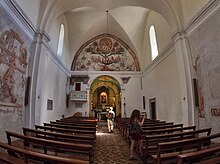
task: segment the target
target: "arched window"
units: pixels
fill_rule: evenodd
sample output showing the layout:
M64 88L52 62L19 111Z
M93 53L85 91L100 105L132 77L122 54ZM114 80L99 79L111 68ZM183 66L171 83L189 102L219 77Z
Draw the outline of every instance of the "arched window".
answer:
M63 52L64 38L64 25L62 24L61 23L60 28L59 39L57 52L57 56L61 57L59 56L61 56Z
M156 36L155 29L155 28L152 24L149 31L150 40L151 48L151 52L152 62L158 55L158 49Z

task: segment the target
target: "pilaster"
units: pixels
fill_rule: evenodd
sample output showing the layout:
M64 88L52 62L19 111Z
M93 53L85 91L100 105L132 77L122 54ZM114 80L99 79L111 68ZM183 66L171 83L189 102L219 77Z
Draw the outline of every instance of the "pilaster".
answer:
M193 97L192 78L191 72L190 69L190 53L187 38L183 30L182 32L177 32L173 37L175 50L176 52L177 62L179 74L180 82L180 90L181 96L180 94L181 100L181 107L182 113L180 113L182 116L182 121L185 126L192 125L194 125L194 105L193 101L194 101Z

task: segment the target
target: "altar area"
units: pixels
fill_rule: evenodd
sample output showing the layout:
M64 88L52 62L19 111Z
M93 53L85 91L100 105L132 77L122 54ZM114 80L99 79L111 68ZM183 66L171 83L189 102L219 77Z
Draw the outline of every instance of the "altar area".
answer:
M93 112L93 116L96 117L97 117L98 121L106 121L107 120L106 115L110 109L110 105L103 105L98 108L96 108L92 110Z
M109 112L98 112L97 115L98 121L106 120L106 114Z

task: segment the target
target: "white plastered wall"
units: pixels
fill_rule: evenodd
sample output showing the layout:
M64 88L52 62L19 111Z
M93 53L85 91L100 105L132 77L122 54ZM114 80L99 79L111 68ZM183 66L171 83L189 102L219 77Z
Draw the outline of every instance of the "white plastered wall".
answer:
M146 25L144 38L143 43L143 53L141 57L142 59L140 60L141 64L140 63L142 70L144 70L152 63L151 54L150 40L149 33L150 26L153 25L155 26L156 38L157 38L158 48L159 54L160 54L165 50L166 50L169 45L171 41L171 30L168 24L164 18L160 15L157 13L153 11L150 11L148 15Z
M44 44L42 44L42 48L40 53L40 57L38 73L36 93L35 112L35 124L41 124L50 120L60 119L64 115L68 112L66 109L67 77L67 71L65 67L69 65L69 50L68 35L68 31L66 19L65 14L61 15L55 20L53 22L52 28L47 32L50 39L49 43L44 42ZM63 52L60 58L57 56L57 52L58 42L60 30L60 25L64 23L64 41ZM47 99L53 100L53 111L47 110Z
M39 13L40 11L40 5L41 1L39 0L16 0L16 3L21 7L24 12L28 17L31 21L36 28L37 26Z
M180 0L181 6L182 7L181 14L182 12L181 17L179 14L179 18L181 19L183 26L184 26L195 17L198 12L199 14L199 12L203 7L208 4L210 0Z
M166 122L172 121L176 123L181 123L182 121L182 115L180 101L180 91L178 70L176 59L175 51L172 51L172 53L168 54L167 57L160 61L159 65L155 65L154 69L153 69L149 72L148 72L144 75L143 80L144 91L143 92L146 99L146 108L148 112L149 117L150 116L149 107L149 99L154 98L156 98L156 111L157 119L164 120L168 121Z
M63 14L57 18L57 19L53 21L53 25L50 27L52 27L48 33L51 39L49 43L49 46L53 53L56 54L57 54L58 43L60 30L60 25L63 24L64 26L64 41L63 52L61 58L58 59L65 65L68 66L70 65L69 56L69 47L68 28L66 18L67 17Z
M141 64L143 68L143 96L145 96L146 104L146 109L150 118L149 103L149 99L156 98L156 111L157 119L169 121L173 121L176 123L182 123L182 114L180 100L180 96L179 75L176 56L175 50L172 47L171 33L171 29L166 21L162 16L152 10L148 15L147 19L145 31L145 39L143 44L145 45L143 51L145 54L141 55L143 59ZM155 27L156 34L159 52L159 56L152 62L151 55L151 51L149 35L149 30L151 25L154 25Z
M96 72L86 72L88 73L90 78L89 79L88 85L86 84L84 84L82 90L86 90L87 92L87 102L82 104L82 108L75 108L75 104L74 102L70 102L69 108L67 110L67 116L70 116L77 112L82 112L83 117L85 115L85 111L88 115L89 111L89 94L90 86L95 79L100 76L105 75L111 76L117 80L120 83L121 87L121 98L122 96L121 105L121 111L122 117L130 117L131 113L133 110L134 109L138 109L142 111L143 111L141 95L141 77L140 73L131 73L127 72L125 73L117 72L119 73L105 72L100 73ZM120 78L123 77L130 77L130 79L127 84L123 84L122 80ZM126 105L125 108L125 113L124 110L124 97Z
M125 86L124 94L126 106L125 105L126 111L126 117L130 117L132 112L135 109L139 109L137 110L143 111L142 104L141 87L141 78L139 77L133 76ZM121 107L124 108L124 106Z
M35 123L37 124L41 124L50 120L54 120L59 119L63 116L62 115L66 113L66 92L67 76L58 66L52 59L50 55L51 55L47 48L43 48L41 52L40 64L39 65L38 75L37 92L36 91L37 96L35 112ZM47 101L48 99L53 100L53 110L47 110Z

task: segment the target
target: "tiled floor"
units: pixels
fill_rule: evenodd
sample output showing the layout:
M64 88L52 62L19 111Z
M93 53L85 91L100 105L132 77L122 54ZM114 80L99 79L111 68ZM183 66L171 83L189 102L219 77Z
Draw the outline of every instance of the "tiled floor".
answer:
M122 136L119 132L117 128L115 128L113 133L108 133L106 122L103 122L99 123L99 129L98 127L96 142L94 152L94 157L93 164L143 164L143 162L138 158L138 160L130 160L130 149L129 144ZM137 155L135 156L138 157Z

